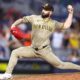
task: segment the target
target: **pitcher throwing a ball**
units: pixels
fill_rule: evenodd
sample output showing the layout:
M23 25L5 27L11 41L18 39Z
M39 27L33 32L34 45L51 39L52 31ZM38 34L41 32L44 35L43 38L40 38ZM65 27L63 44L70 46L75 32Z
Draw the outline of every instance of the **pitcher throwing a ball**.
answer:
M25 57L27 58L36 57L34 58L38 57L43 59L49 63L53 66L60 69L75 69L80 70L80 66L69 62L64 62L62 61L56 56L55 55L52 51L50 45L49 37L50 37L53 32L54 32L55 28L67 29L71 26L73 15L73 7L70 5L68 5L68 16L65 22L63 23L59 22L55 20L52 20L51 17L52 13L54 10L52 6L48 4L45 4L43 7L41 15L36 15L24 16L23 18L19 19L12 24L11 29L12 30L14 30L15 27L21 23L29 23L27 22L31 23L32 27L31 37L32 41L32 42L31 46L25 47L26 46L22 47L21 47L12 51L11 56L9 61L8 66L6 70L5 74L1 74L0 77L1 80L6 80L12 77L12 72L14 68L17 63L18 59L21 58Z

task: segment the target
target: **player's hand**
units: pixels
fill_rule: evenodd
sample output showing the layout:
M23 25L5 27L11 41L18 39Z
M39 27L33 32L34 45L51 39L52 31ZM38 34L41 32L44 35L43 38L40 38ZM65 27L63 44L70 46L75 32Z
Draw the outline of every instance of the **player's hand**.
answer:
M67 8L68 9L68 13L73 14L73 6L72 5L68 5Z

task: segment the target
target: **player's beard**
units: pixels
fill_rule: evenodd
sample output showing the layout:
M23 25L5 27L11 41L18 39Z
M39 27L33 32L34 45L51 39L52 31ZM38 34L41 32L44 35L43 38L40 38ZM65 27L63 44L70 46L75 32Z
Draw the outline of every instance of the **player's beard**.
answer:
M46 14L42 12L41 14L42 18L47 18L51 15L48 14L50 13Z

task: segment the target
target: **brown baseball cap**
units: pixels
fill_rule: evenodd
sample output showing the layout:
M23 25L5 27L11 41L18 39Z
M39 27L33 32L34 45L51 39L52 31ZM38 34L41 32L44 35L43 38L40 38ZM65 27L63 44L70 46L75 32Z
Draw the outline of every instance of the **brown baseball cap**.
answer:
M44 8L42 9L49 11L54 11L54 10L53 6L47 3L41 7Z

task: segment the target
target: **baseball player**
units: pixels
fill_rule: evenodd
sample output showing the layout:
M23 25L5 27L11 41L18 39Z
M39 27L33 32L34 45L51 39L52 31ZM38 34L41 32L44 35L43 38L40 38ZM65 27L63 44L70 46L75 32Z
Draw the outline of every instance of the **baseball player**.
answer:
M69 13L67 18L65 22L63 23L59 22L55 20L52 20L51 17L52 13L54 10L52 6L48 4L45 4L43 7L41 15L34 15L26 16L20 19L19 19L12 24L11 28L11 32L15 32L14 29L14 28L18 28L16 26L20 24L21 23L28 23L28 22L32 24L32 29L31 36L32 42L31 46L25 47L26 46L22 47L21 47L12 51L11 56L9 61L8 66L6 70L5 74L1 74L0 77L0 79L8 79L12 77L12 72L14 68L17 63L18 59L21 58L25 57L27 58L34 57L38 57L43 59L49 63L53 66L60 69L75 69L80 70L80 66L69 62L64 62L62 61L56 56L55 55L52 51L51 46L50 48L50 43L49 39L50 35L54 32L55 28L59 28L58 27L62 29L66 29L70 27L72 22L73 14L73 7L70 5L68 5L68 13Z

